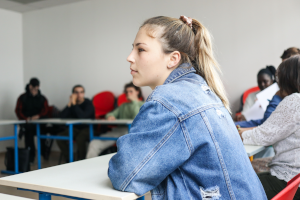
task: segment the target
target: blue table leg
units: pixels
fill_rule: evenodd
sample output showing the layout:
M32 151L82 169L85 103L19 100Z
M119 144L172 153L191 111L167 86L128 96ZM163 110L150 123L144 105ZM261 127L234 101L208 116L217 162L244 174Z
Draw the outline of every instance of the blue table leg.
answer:
M38 151L37 155L38 163L38 169L41 169L41 145L40 130L40 124L36 124L37 132L37 147Z
M46 193L39 193L39 200L51 200L51 195Z
M128 124L128 133L129 133L131 126L131 124Z
M93 124L90 124L89 127L90 141L92 141L94 136L93 129Z
M145 197L144 196L137 199L138 200L145 200Z
M15 136L14 141L15 149L14 147L15 151L14 153L15 155L15 173L17 174L19 173L18 158L18 133L17 128L18 130L18 126L16 123L14 126L14 138Z
M73 162L73 124L70 124L69 127L69 162Z
M51 200L51 196L55 196L64 197L69 199L84 200L88 200L88 199L76 197L69 196L63 195L52 193L45 192L33 190L18 188L18 190L27 191L34 192L39 194L39 200Z

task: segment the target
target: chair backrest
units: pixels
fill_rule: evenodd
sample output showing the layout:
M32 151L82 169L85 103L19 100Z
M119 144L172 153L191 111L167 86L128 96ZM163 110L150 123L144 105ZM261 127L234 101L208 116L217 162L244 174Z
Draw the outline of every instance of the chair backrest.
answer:
M295 194L299 186L300 182L300 174L298 174L292 179L288 182L286 188L285 188L274 197L270 200L293 200Z
M250 94L252 93L260 90L258 86L251 88L247 90L241 95L240 102L240 106L237 112L236 111L236 115L241 115L241 113L243 109L243 107L247 98L249 95Z
M258 86L251 88L247 90L243 93L243 104L244 104L249 94L254 93L252 92L256 92L260 90Z
M114 108L115 97L114 96L112 92L108 91L104 91L104 92L99 93L94 96L93 99L93 103L95 110L95 117L99 119L100 117L105 115L109 112L111 112Z

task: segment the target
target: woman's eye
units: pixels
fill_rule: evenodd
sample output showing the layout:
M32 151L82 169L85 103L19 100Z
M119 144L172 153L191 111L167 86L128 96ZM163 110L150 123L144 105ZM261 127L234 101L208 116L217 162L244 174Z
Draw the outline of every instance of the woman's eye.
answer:
M139 52L146 51L144 49L140 48L138 50Z

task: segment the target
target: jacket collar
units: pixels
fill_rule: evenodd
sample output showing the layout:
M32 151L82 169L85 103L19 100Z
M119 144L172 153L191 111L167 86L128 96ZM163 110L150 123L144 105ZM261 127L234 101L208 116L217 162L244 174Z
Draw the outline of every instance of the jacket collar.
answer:
M183 63L174 70L171 73L164 83L164 85L170 83L171 83L177 79L187 74L191 73L195 73L196 71L191 65L187 63Z

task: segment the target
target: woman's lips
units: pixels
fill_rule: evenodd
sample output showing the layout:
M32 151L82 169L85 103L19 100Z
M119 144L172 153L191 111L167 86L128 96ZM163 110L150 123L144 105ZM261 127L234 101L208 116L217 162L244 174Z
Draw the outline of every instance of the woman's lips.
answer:
M131 70L131 73L132 75L137 73L137 71L133 70Z

